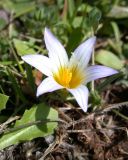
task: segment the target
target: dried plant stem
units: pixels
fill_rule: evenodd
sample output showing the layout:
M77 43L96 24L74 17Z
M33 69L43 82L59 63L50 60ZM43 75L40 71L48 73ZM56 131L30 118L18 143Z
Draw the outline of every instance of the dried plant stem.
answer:
M106 127L108 128L95 129L91 129L77 130L67 130L68 133L77 133L90 132L102 131L115 130L126 130L127 129L126 126L122 126L124 127L114 127L110 128Z
M122 114L118 111L116 111L115 109L112 111L122 118L128 121L128 117Z
M21 117L18 116L14 116L16 117L11 117L5 122L0 125L0 134L4 132L6 129L4 128L8 127L6 126L16 120L17 120ZM8 130L8 129L7 128L7 130Z
M108 112L114 109L118 109L124 106L128 107L128 101L119 103L113 104L111 104L107 105L104 109L100 110L99 113L103 113Z

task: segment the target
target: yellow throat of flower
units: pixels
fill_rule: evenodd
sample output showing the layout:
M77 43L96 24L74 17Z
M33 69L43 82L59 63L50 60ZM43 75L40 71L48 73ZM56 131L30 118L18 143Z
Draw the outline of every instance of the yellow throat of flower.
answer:
M69 67L60 67L60 68L57 73L53 74L53 76L57 83L58 83L66 88L75 88L80 85L83 81L83 77L81 72L80 71L77 67L67 68Z

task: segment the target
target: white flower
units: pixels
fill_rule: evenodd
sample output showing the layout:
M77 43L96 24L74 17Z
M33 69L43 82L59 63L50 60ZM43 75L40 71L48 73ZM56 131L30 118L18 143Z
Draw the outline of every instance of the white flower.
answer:
M38 55L26 55L21 58L26 62L39 70L48 77L42 81L42 82L37 89L37 96L39 96L47 92L50 92L64 88L65 88L73 95L80 106L85 112L87 111L88 101L88 95L89 93L87 88L85 85L89 82L96 79L112 75L118 73L117 71L111 68L103 66L97 65L87 67L89 61L96 41L96 37L92 37L90 38L79 46L75 50L69 61L66 51L62 45L50 31L48 28L45 28L44 34L44 38L45 42L48 52L49 58L45 56L37 54Z

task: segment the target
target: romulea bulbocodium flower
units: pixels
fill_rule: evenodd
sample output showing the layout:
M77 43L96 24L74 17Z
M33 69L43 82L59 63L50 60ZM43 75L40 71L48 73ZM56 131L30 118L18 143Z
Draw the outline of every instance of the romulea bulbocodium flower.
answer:
M63 46L56 37L52 34L48 28L45 28L44 33L44 38L47 50L48 50L48 57L39 54L27 55L23 56L22 59L27 63L39 70L48 77L42 81L42 83L38 86L36 95L39 96L47 92L53 92L53 91L65 88L74 96L79 105L85 113L87 111L88 103L88 98L89 92L87 87L86 86L87 83L91 81L118 73L119 72L109 67L98 65L96 65L88 66L89 61L96 42L96 37L94 36L88 39L78 46L74 51L70 59L69 59L67 54Z

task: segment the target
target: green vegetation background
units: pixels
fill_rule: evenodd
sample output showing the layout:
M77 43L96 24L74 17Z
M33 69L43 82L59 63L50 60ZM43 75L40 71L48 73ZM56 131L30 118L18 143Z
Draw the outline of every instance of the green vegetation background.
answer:
M38 99L36 97L36 86L44 77L21 60L21 56L27 54L41 53L47 55L47 53L43 38L43 32L45 27L48 27L55 34L65 47L70 58L70 56L74 49L83 41L94 34L97 36L97 43L95 53L95 63L102 64L119 70L121 74L103 81L100 86L96 87L97 93L92 96L93 97L92 106L102 104L99 95L102 90L114 80L118 78L115 83L125 88L128 87L127 59L128 57L128 0L91 0L86 1L82 0L14 0L1 0L0 3L0 112L0 122L1 124L7 121L11 118L19 115L23 118L21 122L13 123L7 123L5 128L13 128L17 126L17 124L24 125L24 116L33 113L38 112L32 107L34 104L38 104L42 102L46 103L50 100L57 100L59 95L54 94ZM0 148L3 148L11 144L17 143L22 140L29 140L40 135L44 136L45 134L40 133L38 126L36 134L28 138L19 137L14 141L11 139L9 143L2 141ZM54 126L46 126L51 129L46 130L50 135L58 124L54 123ZM54 112L55 120L58 116L55 110L50 110L49 114ZM33 116L31 120L36 120ZM63 102L63 98L59 101ZM29 122L28 118L25 122ZM12 133L9 137L13 136ZM42 106L46 106L43 103ZM2 132L3 134L4 126ZM31 130L27 133L31 132ZM5 136L4 140L6 140Z

